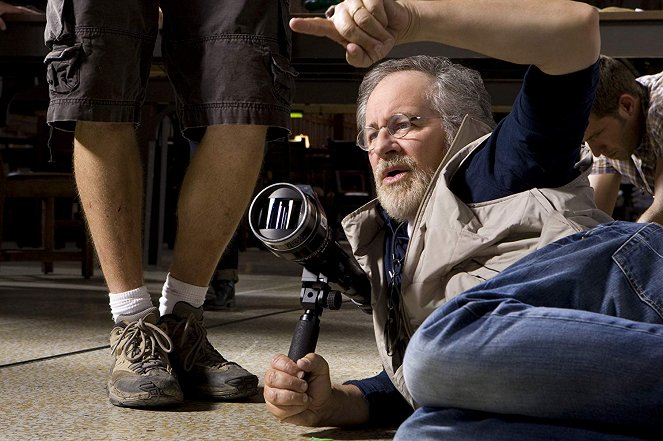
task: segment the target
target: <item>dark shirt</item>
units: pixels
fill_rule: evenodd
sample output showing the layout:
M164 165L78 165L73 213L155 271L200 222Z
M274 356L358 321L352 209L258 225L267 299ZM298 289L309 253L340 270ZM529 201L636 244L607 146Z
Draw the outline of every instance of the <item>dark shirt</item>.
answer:
M583 134L586 127L598 78L598 63L586 69L566 75L553 76L545 74L532 65L526 73L521 90L514 103L511 113L500 122L492 133L455 174L449 188L465 203L485 202L535 188L554 188L567 184L578 176L579 172L575 166L579 158ZM375 424L405 420L413 410L392 383L384 370L379 375L367 379L348 381L360 389L369 403L370 423ZM385 237L385 274L393 270L393 262L403 260L407 242L399 233L398 246L393 246L395 232L406 231L391 219L385 218L387 227ZM397 251L393 256L391 250Z
M521 90L515 100L511 113L500 122L491 135L454 176L449 187L464 203L485 202L535 188L556 188L568 183L578 176L579 171L574 167L578 160L583 136L588 120L598 79L598 65L567 75L554 76L546 75L533 65L526 73Z
M386 372L383 370L378 375L366 379L349 381L343 384L353 384L360 389L369 403L369 424L374 425L380 425L391 424L398 425L413 413L413 409L409 404L402 396L393 385Z

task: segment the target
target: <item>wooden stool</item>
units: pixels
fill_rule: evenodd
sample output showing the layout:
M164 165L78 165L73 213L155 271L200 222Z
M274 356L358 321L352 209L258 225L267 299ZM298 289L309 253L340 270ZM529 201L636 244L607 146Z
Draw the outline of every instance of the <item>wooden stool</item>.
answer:
M49 273L53 271L53 262L60 261L80 261L82 277L90 278L94 271L94 252L91 240L83 220L73 219L60 220L55 218L55 200L59 198L78 199L73 173L32 172L16 172L5 175L4 169L0 174L0 261L42 261L43 273ZM2 223L4 215L4 202L11 198L37 199L42 201L42 249L1 249L2 243ZM73 226L80 226L83 230L84 238L81 250L55 250L55 228L62 226Z

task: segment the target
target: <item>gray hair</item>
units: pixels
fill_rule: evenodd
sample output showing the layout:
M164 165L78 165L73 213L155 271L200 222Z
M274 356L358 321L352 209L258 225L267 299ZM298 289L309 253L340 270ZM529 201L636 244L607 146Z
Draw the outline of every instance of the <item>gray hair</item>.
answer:
M432 86L427 93L427 97L430 101L432 109L441 117L443 127L447 135L449 145L457 133L463 119L467 114L485 123L490 127L495 126L491 108L490 97L478 72L460 65L453 63L447 58L420 55L399 59L387 60L377 65L366 74L359 88L357 103L357 124L360 128L365 126L366 109L368 99L375 88L384 78L393 73L403 71L418 71L429 75L433 81Z

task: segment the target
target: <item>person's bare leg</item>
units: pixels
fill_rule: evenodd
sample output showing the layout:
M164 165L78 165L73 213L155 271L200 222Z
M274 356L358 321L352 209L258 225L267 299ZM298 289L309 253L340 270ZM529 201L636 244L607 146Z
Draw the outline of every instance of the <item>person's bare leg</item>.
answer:
M213 126L208 128L191 161L181 189L178 205L178 228L170 272L160 298L161 325L173 342L173 349L169 357L185 395L216 400L236 399L256 395L259 378L235 363L229 362L207 340L203 320L203 303L208 284L224 249L230 240L250 200L262 162L266 127L239 125L234 126ZM201 345L201 338L207 343Z
M76 129L74 145L74 171L84 213L86 217L106 282L111 293L128 291L143 285L142 249L142 217L143 183L142 166L133 124L117 124L85 122L79 121Z
M83 209L110 293L111 307L115 324L109 336L114 359L107 384L109 400L113 405L131 407L149 407L171 405L183 401L182 391L176 377L172 372L168 355L170 344L158 326L159 312L154 307L144 284L142 262L142 217L143 183L141 160L132 124L91 123L78 121L74 144L74 171ZM127 301L135 312L120 315L115 307ZM128 358L127 348L142 348L141 353L132 352Z
M180 193L178 205L178 228L170 273L175 279L197 286L207 286L213 274L217 263L243 215L252 195L261 166L266 132L265 126L232 125L230 126L212 126L208 128L188 168Z

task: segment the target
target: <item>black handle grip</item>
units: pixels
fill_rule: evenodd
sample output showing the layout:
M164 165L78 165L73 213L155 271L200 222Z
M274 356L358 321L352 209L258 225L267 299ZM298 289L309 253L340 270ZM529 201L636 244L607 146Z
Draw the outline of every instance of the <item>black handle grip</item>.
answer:
M320 321L316 314L306 311L300 318L295 328L288 354L288 356L291 360L296 361L309 353L315 352L315 350L319 334L320 325Z

